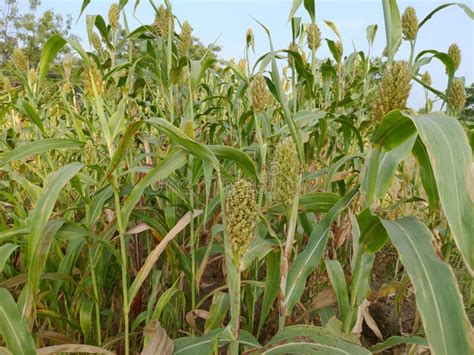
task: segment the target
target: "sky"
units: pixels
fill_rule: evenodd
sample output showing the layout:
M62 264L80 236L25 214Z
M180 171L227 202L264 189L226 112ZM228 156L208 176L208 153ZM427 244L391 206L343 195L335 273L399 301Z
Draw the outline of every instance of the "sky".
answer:
M180 21L188 20L194 29L194 33L205 44L215 42L222 46L221 57L225 59L235 58L237 62L244 55L245 41L245 32L251 27L255 35L256 53L250 57L250 61L255 60L269 49L268 41L264 32L255 21L256 18L270 29L275 49L287 48L291 40L291 26L287 19L293 1L286 0L171 0L174 13ZM386 44L382 4L382 0L316 0L316 20L320 28L323 38L335 39L335 35L323 21L329 20L335 23L342 35L345 54L349 53L354 49L367 51L366 26L373 24L379 25L373 49L373 55L381 54ZM444 52L454 42L460 46L462 53L462 62L455 76L465 78L467 85L474 81L474 21L467 16L462 9L456 6L451 6L440 11L420 29L418 34L416 52L427 49L433 49ZM115 1L108 0L91 0L82 17L76 22L83 0L42 0L37 13L50 9L65 15L70 14L75 18L72 32L77 34L85 44L87 40L85 14L100 14L106 19L109 6ZM152 23L154 19L154 11L148 0L141 0L133 19L134 0L130 0L126 8L130 28ZM423 19L431 10L448 1L426 0L399 1L398 4L401 14L408 5L415 6L419 20ZM430 64L424 67L431 72L434 87L443 92L447 82L444 66L434 59ZM416 109L424 106L425 97L424 89L414 82L408 105ZM409 59L409 43L404 41L397 55L398 59ZM327 46L324 42L317 54L319 58L331 57ZM309 16L302 5L295 16L301 16L304 22L309 22ZM460 1L474 10L474 0ZM19 0L21 8L27 9L28 0ZM160 4L163 0L155 0L155 4Z

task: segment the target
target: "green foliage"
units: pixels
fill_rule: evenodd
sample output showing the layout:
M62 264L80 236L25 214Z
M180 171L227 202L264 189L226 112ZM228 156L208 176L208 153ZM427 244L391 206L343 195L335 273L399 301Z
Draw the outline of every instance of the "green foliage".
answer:
M396 0L383 0L387 45L386 56L373 59L372 47L378 29L375 25L367 27L368 52L342 49L342 34L334 22L324 21L337 39L322 41L316 1L293 0L290 14L292 41L289 49L274 49L269 30L262 24L246 32L244 57L237 61L219 59L217 45L205 46L193 37L191 25L175 18L170 1L160 5L134 3L156 10L155 22L129 30L123 1L113 4L106 18L89 14L83 19L93 51L87 52L77 40L67 36L67 26L50 11L37 22L32 14L37 2L31 1L31 13L20 15L16 1L7 0L0 24L3 60L14 58L0 80L0 347L14 353L57 353L61 352L194 354L333 353L366 354L399 346L411 354L428 348L434 354L472 354L472 281L474 265L474 224L472 88L467 90L465 109L459 95L465 83L455 75L460 51L417 50L415 38L429 18L447 6L458 5L472 19L472 10L460 3L439 6L418 24L413 7L401 18ZM446 88L434 88L423 67L435 59L446 67ZM425 88L426 106L419 112L406 107L410 88L418 83ZM257 29L267 35L270 51L251 64L248 50L267 45L254 42ZM410 58L393 61L403 36L411 42ZM305 25L296 14L301 6L312 21ZM321 59L319 47L327 44L333 58ZM431 112L434 100L442 101L445 112ZM13 37L10 24L17 23L18 39ZM407 304L413 317L408 320L402 310ZM81 14L91 1L83 0ZM387 306L394 312L376 311Z

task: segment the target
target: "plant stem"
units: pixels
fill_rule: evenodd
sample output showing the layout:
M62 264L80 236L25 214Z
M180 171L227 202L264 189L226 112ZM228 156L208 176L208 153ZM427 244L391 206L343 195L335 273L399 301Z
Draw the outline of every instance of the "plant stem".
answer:
M91 270L91 276L93 289L95 300L95 308L96 326L97 340L97 344L100 346L102 342L101 335L101 329L100 312L99 295L98 291L96 278L95 271L92 254L91 248L92 244L89 244L89 262Z
M238 267L234 262L231 250L231 246L228 237L226 229L225 204L225 195L222 183L220 172L216 169L219 194L220 197L222 221L224 226L224 249L227 277L227 281L229 289L230 309L231 317L229 326L232 334L230 345L230 355L239 355L239 344L240 322L240 280L241 276Z
M127 265L127 254L126 249L125 230L125 226L123 224L121 213L120 198L120 194L118 188L118 183L116 175L114 173L113 177L114 181L113 181L115 204L117 225L118 227L120 241L121 263L122 284L123 304L124 323L125 333L125 354L128 355L129 353L129 315L128 292L128 287L127 278L128 274Z
M299 175L296 193L294 197L291 209L289 214L290 216L287 231L287 236L284 251L281 256L280 275L280 305L279 326L279 330L281 330L285 327L286 317L288 312L286 308L286 303L285 298L286 294L287 282L291 253L292 246L296 229L296 225L298 213L299 201L299 193L301 181L301 175Z

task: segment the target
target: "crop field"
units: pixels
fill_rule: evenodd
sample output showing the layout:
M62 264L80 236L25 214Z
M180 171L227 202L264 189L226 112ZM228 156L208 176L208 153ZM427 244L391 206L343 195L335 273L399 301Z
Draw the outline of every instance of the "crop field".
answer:
M155 14L155 22L131 28L125 0L111 6L106 16L88 14L90 0L83 0L81 14L72 14L87 30L88 38L79 39L54 32L39 47L37 61L22 44L4 50L0 70L0 354L52 354L75 353L110 354L428 354L465 355L474 354L474 177L474 118L465 113L473 101L460 67L462 52L455 37L473 35L452 33L453 44L443 52L417 46L415 39L429 21L442 21L444 11L451 11L462 21L474 21L473 8L453 2L418 15L415 7L400 8L395 0L380 0L385 26L367 26L365 51L344 47L336 21L323 21L314 0L289 1L288 27L292 40L286 48L277 48L266 25L256 20L243 37L242 59L221 58L215 45L204 46L193 34L193 25L176 17L168 0L161 4L136 1L130 6L148 6ZM436 88L426 66L433 62L442 67L448 85ZM424 108L408 108L407 99L415 86L423 89ZM382 54L372 50L376 36L387 43ZM404 59L397 53L402 43L412 49ZM251 61L255 47L262 48L265 54ZM324 39L320 28L328 28L332 36ZM266 41L254 41L258 31Z

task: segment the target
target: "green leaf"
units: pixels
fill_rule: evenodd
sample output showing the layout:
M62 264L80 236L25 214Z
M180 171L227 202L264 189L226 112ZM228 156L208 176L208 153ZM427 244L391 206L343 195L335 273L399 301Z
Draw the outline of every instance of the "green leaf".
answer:
M312 23L315 23L315 0L304 0L304 6L310 16Z
M45 152L49 150L56 149L75 148L84 146L84 143L68 139L56 138L51 138L49 139L39 140L26 143L21 145L15 149L11 151L4 153L0 161L0 167L5 165L12 161L19 160L27 157Z
M3 269L10 256L18 247L18 244L8 243L1 246L0 247L0 276L3 271Z
M147 121L149 123L165 133L171 140L180 145L187 150L190 154L194 155L203 160L213 165L213 167L218 167L218 162L216 158L212 152L209 147L200 144L189 138L186 134L166 120L161 118L154 118Z
M454 5L455 5L463 9L467 16L474 20L474 14L473 10L468 7L467 5L460 3L447 3L442 5L441 5L436 8L425 17L419 24L419 28L420 28L436 13L444 8Z
M107 175L111 175L118 165L123 158L124 160L126 150L137 132L144 123L144 121L136 121L129 124L126 129L125 132L121 138L116 150L115 150L111 160L107 169Z
M222 329L217 329L199 337L193 337L195 336L179 338L174 340L174 354L187 355L196 355L209 354L213 353L214 345L218 343L218 336L222 333Z
M471 340L472 329L464 309L462 298L454 275L450 266L438 258L433 247L433 238L428 228L413 217L408 217L395 221L381 220L390 238L397 249L401 260L414 286L416 301L430 346L434 354L472 354L474 350Z
M295 259L289 270L285 299L286 310L290 313L301 296L304 290L307 278L310 274L316 268L320 261L328 239L331 225L334 220L342 211L346 209L358 192L359 188L357 186L340 199L329 211L322 219L311 234L305 248Z
M348 292L344 272L340 263L338 260L325 260L325 264L331 284L335 292L338 305L339 314L343 322L348 315L349 309L350 309Z
M440 203L438 191L432 167L428 153L425 146L419 137L418 137L413 148L412 152L417 161L419 167L421 180L424 189L427 196L430 207L435 211L439 209Z
M43 47L40 60L38 72L38 87L40 87L45 78L51 64L57 54L67 42L64 38L57 34L50 37Z
M470 177L470 167L472 160L472 154L466 134L458 120L439 112L422 115L408 115L395 110L386 115L376 129L372 138L372 142L383 150L393 149L409 139L416 132L424 145L430 161L442 207L452 231L454 239L469 273L474 276L474 244L471 239L474 234L474 204L470 197L469 193L473 183Z
M358 240L358 244L363 247L365 251L372 254L377 252L381 250L388 240L388 236L383 226L380 221L379 217L372 214L369 208L365 208L357 217L357 223L359 230L360 236Z
M32 121L41 131L44 135L45 133L45 129L42 121L37 111L28 101L20 99L19 102L22 108L27 115Z
M292 2L292 6L289 15L288 20L289 20L293 17L300 6L301 6L302 0L293 0Z
M79 16L78 17L78 21L86 7L88 6L91 1L92 0L83 0Z
M187 162L187 156L185 152L181 150L168 153L167 157L162 161L135 185L123 205L121 210L122 214L122 223L126 227L131 214L146 188L157 181L166 179L171 174L178 169L184 166Z
M56 220L45 229L58 197L61 190L67 182L75 176L84 165L81 163L72 163L60 168L47 176L43 190L37 201L31 216L31 227L28 242L29 270L28 275L28 288L29 292L28 299L28 308L32 306L33 298L36 292L42 272L46 263L48 251L53 237L64 222L61 220Z
M21 354L30 355L36 354L35 344L31 335L29 332L26 321L22 318L14 299L8 291L4 288L0 288L0 333L7 345L8 350L13 354L23 355Z
M262 27L265 31L268 37L271 51L269 56L271 60L271 73L272 81L275 86L276 92L276 97L278 101L282 106L284 114L285 121L288 126L289 130L294 141L296 145L300 162L304 163L304 156L303 145L301 135L297 128L288 106L287 98L283 89L282 84L279 73L279 69L276 60L276 55L274 50L270 32L267 27L258 21L257 21Z
M333 31L340 40L342 40L342 37L335 23L331 21L325 20L324 21L329 28Z
M428 347L428 343L426 339L418 336L391 336L383 342L375 345L370 348L370 351L374 353L378 353L398 345L407 344L414 345L418 345Z
M318 192L314 193L308 193L304 195L300 196L298 208L298 211L302 213L307 212L316 213L327 212L336 204L339 199L338 195L328 192ZM272 214L285 214L285 207L280 204L269 207L268 212Z
M229 297L227 293L218 292L213 295L211 305L209 309L209 315L205 322L205 331L206 333L214 329L218 328L223 321L227 314L229 307Z
M191 219L197 217L203 212L199 210L195 210L193 214L189 212L179 220L176 224L168 233L164 238L153 250L148 256L138 272L133 282L128 291L128 307L131 307L134 298L138 292L141 286L145 280L156 263L161 254L170 242L190 223Z
M383 197L389 189L391 185L399 163L407 157L411 151L417 137L415 134L411 138L391 150L385 151L381 151L379 148L375 147L370 151L362 176L361 190L365 196L367 204L371 206Z
M248 247L246 254L242 258L240 262L240 270L243 271L247 269L255 259L262 260L272 249L275 245L275 242L273 240L265 239L258 235L255 235L252 239Z
M256 169L255 164L252 160L246 153L239 149L233 147L221 145L209 145L207 146L218 159L224 159L231 160L237 163L240 168L245 175L252 180L255 180L257 177L257 173Z
M377 126L372 136L371 140L372 144L381 149L386 151L394 148L406 141L414 134L416 133L416 127L410 122L411 120L410 116L403 113L397 110L393 110L385 115L382 120Z
M344 354L359 355L363 354L366 355L371 353L359 345L345 340L339 335L321 327L305 325L296 325L285 328L276 334L264 347L248 352L248 354L315 354L336 355Z
M256 333L260 334L262 328L269 313L278 294L279 289L280 271L280 260L281 262L280 252L271 252L266 259L266 277L265 284L264 295L262 303L262 308L259 320L258 332Z
M90 203L86 208L86 214L85 223L88 228L91 228L96 221L97 221L99 217L102 212L103 207L107 200L111 198L113 194L113 189L111 185L110 185L105 188L99 192L95 194Z
M92 326L92 313L93 315L94 302L90 300L84 300L81 306L79 316L81 329L82 333L86 340L89 338L89 334Z
M455 68L452 59L448 54L436 51L437 50L424 50L417 55L415 59L415 63L413 67L413 74L417 74L421 66L431 63L432 58L436 58L444 64L448 74L449 82L453 77L455 72ZM426 54L432 54L432 57L422 57Z
M367 26L366 33L368 42L370 46L372 46L377 32L378 26L377 24L373 24L375 25L371 25Z
M474 275L474 245L473 241L474 231L474 203L470 198L469 191L474 183L470 176L470 168L472 161L472 153L465 132L458 120L440 113L434 113L426 115L410 116L417 128L420 137L428 153L436 182L440 200L457 246L471 275Z
M401 19L398 7L396 0L382 0L384 14L384 18L387 44L388 62L391 62L402 40L402 36Z

